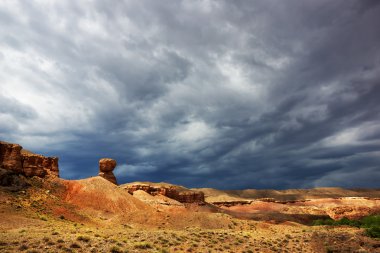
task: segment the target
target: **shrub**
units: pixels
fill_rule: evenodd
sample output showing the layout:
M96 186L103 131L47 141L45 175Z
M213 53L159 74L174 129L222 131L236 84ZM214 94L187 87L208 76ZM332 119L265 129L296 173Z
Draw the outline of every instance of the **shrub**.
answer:
M372 227L377 226L379 227L380 225L380 215L372 215L374 216L369 216L362 218L361 223L362 223L362 227L366 227L368 228Z
M122 253L122 251L119 247L115 246L113 246L110 250L111 253Z
M90 241L90 237L82 235L81 235L77 237L77 240L85 242L89 242Z
M334 225L336 226L341 225L345 225L357 227L365 228L366 234L367 236L375 238L380 238L380 215L372 215L364 217L362 219L358 220L351 220L345 217L337 221L335 221L329 218L324 220L319 219L312 222L312 225L316 226L325 225Z
M73 243L69 246L72 248L81 248L80 245L76 243Z
M371 226L373 227L366 228L366 235L373 238L380 238L380 226Z
M27 250L28 248L28 246L24 244L20 246L19 249L21 251Z
M47 217L43 216L40 216L40 219L43 221L47 221L48 220Z
M139 249L149 249L153 247L148 243L146 242L138 242L140 243L136 243L134 246L134 248Z

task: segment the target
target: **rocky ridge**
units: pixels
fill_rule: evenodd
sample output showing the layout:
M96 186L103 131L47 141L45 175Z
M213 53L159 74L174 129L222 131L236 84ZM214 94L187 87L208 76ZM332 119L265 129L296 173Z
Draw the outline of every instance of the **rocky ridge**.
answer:
M19 144L14 144L0 141L0 168L4 170L12 173L19 174L23 175L27 177L37 176L41 178L49 176L55 177L59 177L58 157L47 157L24 150Z
M195 191L187 189L186 188L172 185L162 184L156 184L140 183L132 183L123 185L122 188L126 189L129 193L133 195L137 191L141 190L153 196L162 195L175 200L181 203L194 203L201 204L205 203L204 193L201 191Z

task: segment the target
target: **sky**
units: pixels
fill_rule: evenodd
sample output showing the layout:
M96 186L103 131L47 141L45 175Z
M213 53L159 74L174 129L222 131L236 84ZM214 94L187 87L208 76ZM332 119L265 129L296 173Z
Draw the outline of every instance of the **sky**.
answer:
M49 156L58 156L61 178L78 179L97 175L99 158L116 158L118 165L114 172L119 183L138 181L167 182L192 187L211 187L223 189L272 189L330 187L380 187L380 1L374 0L235 0L158 1L154 0L122 1L68 1L0 1L0 140L18 143L27 149Z

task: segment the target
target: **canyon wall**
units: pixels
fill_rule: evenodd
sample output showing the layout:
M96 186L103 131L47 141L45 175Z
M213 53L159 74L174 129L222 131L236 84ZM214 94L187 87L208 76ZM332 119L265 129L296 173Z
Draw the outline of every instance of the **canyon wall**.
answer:
M182 203L196 203L200 204L205 202L204 195L204 193L200 191L184 190L180 190L178 189L174 186L155 186L147 184L134 184L132 185L128 185L124 187L123 188L127 190L129 193L133 195L133 192L140 190L144 191L148 193L153 196L158 195L162 195L167 197L178 201Z
M58 158L56 157L46 157L42 155L32 153L23 149L21 145L0 141L0 168L10 171L15 173L24 175L28 177L37 176L42 178L48 176L59 177Z

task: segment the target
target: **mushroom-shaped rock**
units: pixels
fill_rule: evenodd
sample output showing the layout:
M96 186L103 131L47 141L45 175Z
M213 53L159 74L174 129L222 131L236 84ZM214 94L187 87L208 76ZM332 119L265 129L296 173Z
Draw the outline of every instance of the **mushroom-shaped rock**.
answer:
M107 158L103 158L99 160L99 176L100 176L115 184L117 184L116 177L114 176L113 171L116 166L116 161L113 159Z

